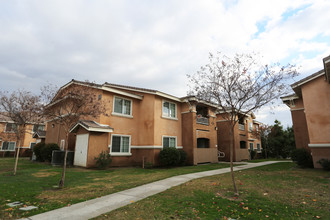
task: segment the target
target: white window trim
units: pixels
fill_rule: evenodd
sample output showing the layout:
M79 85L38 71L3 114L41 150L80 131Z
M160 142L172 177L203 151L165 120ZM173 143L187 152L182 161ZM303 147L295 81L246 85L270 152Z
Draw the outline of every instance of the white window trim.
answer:
M161 110L162 118L174 120L178 120L177 116L178 118L177 104L175 102L171 102L166 100L162 100L162 106ZM174 104L175 106L175 117L172 117L164 115L164 111L163 110L165 101L166 102L168 102L170 104Z
M177 142L177 136L173 136L163 135L162 138L162 149L164 149L164 147L163 142L164 138L175 138L175 148L177 148L177 149L181 147L178 147Z
M112 112L111 114L115 116L127 117L128 118L133 118L132 111L133 113L133 100L131 99L126 98L119 96L114 96L113 101L113 105ZM115 106L115 99L118 98L124 100L130 101L130 112L129 116L128 114L126 114L114 112Z
M16 142L12 141L2 141L1 148L0 152L1 151L15 151L16 149ZM3 150L3 144L6 142L11 143L11 142L15 143L14 148L14 150Z
M110 151L109 151L111 156L130 156L132 155L131 150L131 135L114 134L113 134L111 136L111 144L109 145ZM112 152L112 148L113 138L114 136L127 137L129 138L129 152Z

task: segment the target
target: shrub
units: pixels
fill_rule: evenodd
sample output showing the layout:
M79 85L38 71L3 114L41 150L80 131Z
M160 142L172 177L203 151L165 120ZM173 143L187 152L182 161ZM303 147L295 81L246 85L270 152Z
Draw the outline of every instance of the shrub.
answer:
M179 150L180 156L180 158L179 165L184 166L186 163L187 157L187 153L183 150Z
M296 149L292 151L291 155L291 159L299 166L305 168L313 168L313 162L312 157L310 153L310 152L303 148L299 148L301 149Z
M106 169L110 165L112 161L111 156L108 151L102 151L99 155L99 156L94 158L94 159L96 162L96 166L100 169Z
M167 147L169 148L164 148L164 149L160 151L159 157L161 165L166 166L174 166L179 164L180 160L180 153L177 149L172 147Z
M322 166L324 170L330 171L330 160L326 159L325 160L324 158L320 160L316 163L318 163Z
M46 144L43 148L42 146L40 153L43 160L44 161L48 161L50 162L52 158L52 151L55 150L60 150L59 146L55 143L48 143L50 144Z
M41 149L44 148L45 144L46 143L40 143L42 142L38 143L33 147L33 151L36 157L36 160L42 162L44 161L42 156L41 155Z

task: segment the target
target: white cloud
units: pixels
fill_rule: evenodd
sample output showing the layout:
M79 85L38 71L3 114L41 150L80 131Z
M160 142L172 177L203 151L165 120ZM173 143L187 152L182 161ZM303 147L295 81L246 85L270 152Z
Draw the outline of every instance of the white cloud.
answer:
M325 0L296 0L288 1L240 0L236 1L220 0L184 0L180 1L170 0L150 1L146 0L112 1L101 0L97 1L78 0L68 1L23 1L13 0L0 2L0 75L6 79L0 81L0 87L7 90L19 88L23 85L26 89L37 90L40 84L49 81L60 86L72 79L95 81L101 83L105 81L110 82L156 89L178 96L186 95L187 88L186 74L192 74L208 62L208 52L221 51L226 54L255 51L264 55L265 61L272 62L276 61L296 63L301 67L302 77L322 68L322 58L328 55L330 47L330 31L328 27L330 20L330 2ZM26 76L30 83L22 83L14 73ZM5 70L10 70L13 74L4 74Z

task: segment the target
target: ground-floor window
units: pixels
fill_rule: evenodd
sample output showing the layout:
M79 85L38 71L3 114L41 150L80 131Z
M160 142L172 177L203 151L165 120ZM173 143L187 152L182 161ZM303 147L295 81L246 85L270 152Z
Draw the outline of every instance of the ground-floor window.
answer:
M197 141L197 148L209 148L209 139L205 138L198 138Z
M240 141L240 149L246 149L246 142L244 141Z
M260 152L261 150L260 145L261 144L257 143L257 152Z
M5 141L2 143L1 150L4 151L14 151L16 146L16 142L9 142Z
M163 136L163 148L172 147L176 147L176 137L169 137Z
M254 149L254 147L253 143L250 143L249 146L251 151L255 150Z
M129 153L130 140L130 136L114 135L112 135L112 140L111 153Z

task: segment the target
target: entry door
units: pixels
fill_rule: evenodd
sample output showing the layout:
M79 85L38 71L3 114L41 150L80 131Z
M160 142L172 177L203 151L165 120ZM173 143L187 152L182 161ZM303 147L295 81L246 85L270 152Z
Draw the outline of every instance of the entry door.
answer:
M74 159L74 164L75 166L79 166L86 167L87 163L88 144L89 134L78 134L76 137L76 141Z

